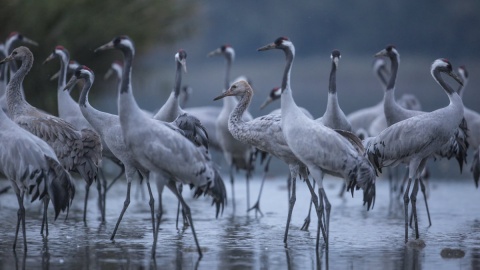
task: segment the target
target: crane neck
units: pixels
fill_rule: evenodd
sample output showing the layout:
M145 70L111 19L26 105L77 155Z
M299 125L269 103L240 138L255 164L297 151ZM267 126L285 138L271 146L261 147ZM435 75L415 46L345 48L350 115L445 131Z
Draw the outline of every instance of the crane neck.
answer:
M395 55L390 57L391 63L391 76L386 88L386 91L393 90L395 87L396 80L397 76L398 68L399 64L398 57L395 53Z
M124 55L124 67L122 76L122 80L120 84L120 94L131 92L130 87L131 89L131 73L133 62L134 53L130 50L124 49L122 51Z
M385 68L380 68L378 69L376 74L380 81L382 85L382 87L386 87L387 83L388 83L387 80L386 76L389 74L385 74L386 72Z
M431 72L432 75L436 82L447 92L448 96L450 96L456 93L450 85L444 81L444 80L440 74L441 72L437 69L433 69Z
M336 96L336 72L337 68L336 64L332 61L332 65L329 80L329 94L335 94Z
M245 92L241 97L237 105L231 113L230 115L229 122L232 123L237 123L243 121L242 118L244 113L248 108L250 105L253 95L253 91L251 87L248 87Z
M230 75L232 63L232 58L228 55L226 55L226 69L224 85L224 91L226 91L230 86Z
M91 88L93 84L94 78L95 77L89 77L88 79L84 80L84 84L81 91L79 99L79 105L84 108L87 107L88 101L88 95Z
M464 77L462 78L463 80L463 85L460 85L457 91L458 95L463 99L463 96L464 90L466 87L468 83L468 78Z
M33 65L34 58L32 53L29 51L27 51L24 58L22 59L22 63L19 69L15 72L7 86L7 97L8 109L12 116L13 115L18 105L27 103L23 94L22 87L22 83Z
M281 84L282 89L282 93L288 88L289 91L290 89L290 78L291 70L294 58L294 51L293 51L288 48L284 49L284 50L286 58L286 63L282 80L282 86Z
M58 91L64 91L63 89L66 84L66 79L67 69L69 61L69 56L65 54L59 54L60 62L60 72L58 78Z
M176 67L175 82L174 91L175 97L177 100L180 93L182 80L182 67L181 63L177 62Z

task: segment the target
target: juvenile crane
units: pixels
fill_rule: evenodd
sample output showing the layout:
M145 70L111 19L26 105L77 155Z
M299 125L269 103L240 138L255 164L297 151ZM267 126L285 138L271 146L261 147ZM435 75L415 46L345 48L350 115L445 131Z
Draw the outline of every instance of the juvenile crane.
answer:
M17 60L21 61L21 65L10 81L7 87L7 98L9 114L13 121L21 127L39 137L50 145L54 150L61 164L66 170L71 171L78 172L86 182L86 189L83 218L85 223L89 187L97 178L98 167L101 160L101 145L98 141L91 140L88 133L75 129L71 124L60 118L45 113L30 105L25 99L20 86L33 64L34 58L32 52L26 47L22 46L13 50L11 54L1 62Z

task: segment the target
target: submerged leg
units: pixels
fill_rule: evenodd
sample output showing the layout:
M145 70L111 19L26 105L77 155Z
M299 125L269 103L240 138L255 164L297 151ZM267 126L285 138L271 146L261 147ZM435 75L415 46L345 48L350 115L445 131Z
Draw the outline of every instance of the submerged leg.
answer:
M424 200L427 213L429 224L429 228L432 224L429 209L427 200L426 189L423 179L424 178L419 178L420 183L421 191L423 195Z
M234 165L232 160L232 163L230 167L230 177L231 185L232 199L232 203L233 211L235 214L236 207L235 200L234 183L234 174L233 169L234 171Z
M417 210L416 205L417 197L419 186L419 180L417 177L414 182L414 183L411 195L410 196L412 208L412 212L414 221L415 231L416 239L420 238L419 237L418 224Z
M155 201L153 195L149 181L149 177L147 175L146 179L147 187L150 199L149 200L149 204L151 212L151 216L152 226L153 235L155 236L155 226L154 201Z
M19 207L17 214L17 224L16 228L15 237L13 245L13 250L15 251L18 234L20 226L21 223L22 227L22 231L24 240L24 250L26 253L27 249L26 235L25 224L25 210L23 202L24 198L24 192L19 192L22 194L16 193L16 194Z
M264 183L266 179L272 155L271 157L271 155L269 156L264 169L264 175L262 180L258 197L256 202L252 207L247 210L250 211L254 209L255 209L255 215L257 218L257 213L259 212L262 218L263 216L263 214L260 208L260 201L263 189Z
M179 194L174 181L170 181L167 186L168 186L171 191L176 195L182 206L185 212L185 214L187 218L191 228L195 243L196 243L198 254L199 252L199 257L202 258L203 256L197 237L194 226L191 214L190 208L186 203L181 195L182 194Z
M112 234L110 240L114 240L114 238L120 223L122 219L124 214L128 207L130 203L130 197L131 183L130 180L127 184L127 192L123 207Z
M311 211L313 202L311 199L310 203L308 213L306 218L305 218L303 226L302 225L301 230L306 231L308 231L309 225L311 221ZM316 182L314 180L313 183L313 187L312 187L314 190ZM306 180L307 181L309 181L308 177Z
M45 226L45 232L46 232L45 236L47 236L49 235L48 228L48 221L47 214L49 202L50 200L48 195L43 198L44 208L43 218L42 222L41 231L41 235L43 235L44 228Z
M403 199L404 199L405 225L405 243L409 242L408 241L408 216L409 218L408 212L409 196L408 198L412 178L409 177L407 185L405 190Z
M288 232L291 220L291 218L293 210L296 200L296 176L292 176L292 193L291 197L289 201L289 207L287 221L284 237L284 243L287 243Z
M86 186L85 196L84 205L83 221L86 225L86 221L87 207L89 194L90 184L87 183Z
M326 239L325 236L324 236L326 244L326 249L328 249L329 237L329 225L330 219L331 205L325 192L324 188L323 187L319 189L319 191L322 195L322 197L324 201L326 216L325 225L326 235Z

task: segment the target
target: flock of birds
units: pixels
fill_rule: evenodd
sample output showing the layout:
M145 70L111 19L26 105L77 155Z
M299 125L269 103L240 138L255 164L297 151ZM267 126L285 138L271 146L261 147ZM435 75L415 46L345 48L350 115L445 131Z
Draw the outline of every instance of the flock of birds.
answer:
M11 33L1 50L6 56L1 62L0 99L0 170L10 182L18 198L19 210L13 249L15 250L20 227L22 227L24 251L27 251L24 202L25 194L44 203L41 234L45 228L48 236L48 205L51 200L57 218L61 211L68 212L75 193L75 184L70 172L78 173L87 183L83 218L85 222L89 186L96 181L99 195L98 205L104 221L107 184L100 181L102 158L110 159L121 167L127 181L126 197L120 214L111 236L113 240L130 202L131 184L137 176L145 181L148 189L153 239L152 254L155 254L159 228L163 209L161 196L165 186L178 198L185 224L191 228L199 256L203 257L190 210L181 194L184 183L193 188L195 197L206 195L212 197L217 217L222 213L227 202L227 192L217 164L211 159L210 150L222 152L229 167L232 205L235 209L234 176L236 170L246 171L247 185L247 209L262 213L260 209L260 196L254 206L250 205L248 184L258 155L268 156L266 171L271 157L275 157L286 163L289 169L289 207L284 239L286 244L292 213L296 199L296 178L303 179L310 191L314 208L318 219L316 248L319 248L321 235L328 250L331 206L323 185L323 177L327 174L345 179L344 189L353 195L355 190L362 190L364 204L368 210L374 207L376 193L375 184L378 174L382 169L403 164L409 170L403 195L405 216L405 243L409 237L408 223L410 206L415 227L415 238L419 239L416 202L418 190L422 190L428 210L422 173L428 159L456 157L462 170L469 146L475 150L471 169L477 188L480 175L480 114L464 107L461 96L468 80L468 73L465 67L460 67L457 75L447 59L436 59L431 66L431 74L450 99L449 105L431 112L420 111L419 102L412 94L395 99L395 85L399 62L399 53L393 45L379 51L373 68L384 88L384 99L376 105L346 115L340 107L337 96L336 75L341 54L338 50L333 50L326 111L323 116L316 119L305 109L298 106L293 98L290 77L295 55L295 46L287 37L281 37L257 50L264 51L277 49L283 51L286 61L280 88L274 88L262 107L277 99L281 99L281 109L253 119L248 109L253 97L253 88L243 76L231 82L230 71L236 54L231 46L225 45L209 53L208 56L222 55L226 61L226 68L223 93L213 100L223 99L223 106L208 106L183 109L180 103L182 72L186 72L186 52L180 49L175 55L176 71L174 87L168 99L155 114L140 108L135 99L131 79L135 49L133 41L128 36L120 36L97 48L95 52L114 49L122 52L123 62L114 62L111 67L120 80L118 88L118 114L105 113L89 104L88 95L95 78L92 70L71 60L67 49L58 45L44 62L59 58L61 70L53 77L58 79L58 116L54 116L32 106L26 101L22 83L33 64L33 53L25 46L13 48L15 43L37 44L19 33ZM78 81L84 81L78 103L71 97L70 92ZM456 91L442 78L441 74L451 77L461 85ZM158 212L150 183L153 179L158 188ZM309 230L310 210L302 230ZM387 70L385 58L390 59L391 69ZM68 72L74 73L67 83ZM16 61L22 62L19 68Z

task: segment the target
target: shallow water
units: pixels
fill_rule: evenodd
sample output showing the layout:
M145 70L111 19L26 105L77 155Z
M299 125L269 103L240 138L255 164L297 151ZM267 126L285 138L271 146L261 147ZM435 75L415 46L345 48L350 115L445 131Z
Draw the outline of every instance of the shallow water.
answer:
M106 224L100 224L95 191L91 192L86 226L82 221L83 195L83 184L79 182L76 197L68 219L63 214L53 223L53 212L49 212L50 222L50 234L46 240L40 235L41 215L40 202L26 203L28 252L24 256L23 239L19 236L16 253L12 252L17 206L15 195L11 192L0 196L0 210L3 217L0 221L0 269L194 269L288 269L480 269L480 192L470 180L440 181L431 180L428 187L430 208L433 226L429 227L420 192L418 201L420 238L426 242L426 247L420 248L404 244L403 203L389 204L388 181L377 180L377 198L375 208L367 212L362 205L361 193L356 193L353 199L348 193L342 198L337 196L341 186L340 179L325 179L325 187L332 206L330 229L330 243L328 255L323 247L317 255L315 251L316 227L316 217L313 213L309 232L300 230L309 207L309 194L305 183L297 180L297 199L292 219L287 247L282 244L288 207L286 182L285 178L269 178L265 185L261 205L264 216L256 218L254 213L246 213L246 186L242 176L238 174L235 186L236 194L236 210L234 214L230 200L222 216L216 219L214 210L208 198L193 199L189 191L183 191L187 202L191 206L194 224L204 257L199 261L197 252L190 228L184 231L175 229L176 201L170 191L164 191L164 211L155 258L151 259L152 235L150 212L146 192L136 182L133 186L131 203L113 242L109 240L118 215L122 207L126 189L126 183L117 183L108 194ZM444 248L460 249L460 258L445 258L441 254ZM254 178L251 182L251 202L255 201L261 178ZM230 196L230 183L226 181L227 188ZM415 238L412 230L409 238Z

